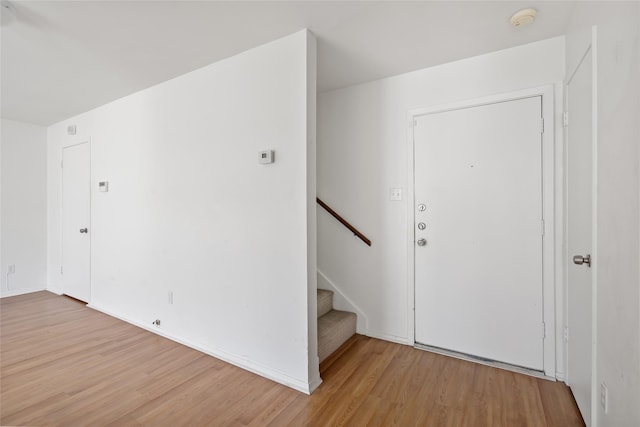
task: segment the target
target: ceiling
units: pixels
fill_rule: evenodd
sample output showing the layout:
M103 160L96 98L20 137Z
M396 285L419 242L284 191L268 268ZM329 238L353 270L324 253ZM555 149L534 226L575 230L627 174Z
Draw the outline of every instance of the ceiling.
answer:
M1 113L3 118L44 125L51 124L206 65L308 27L318 38L318 91L325 91L382 78L564 34L573 6L572 2L527 1L468 2L402 1L297 1L283 2L261 1L12 1L9 12L2 7L1 48ZM515 28L510 25L509 17L524 6L538 9L538 20L528 27Z

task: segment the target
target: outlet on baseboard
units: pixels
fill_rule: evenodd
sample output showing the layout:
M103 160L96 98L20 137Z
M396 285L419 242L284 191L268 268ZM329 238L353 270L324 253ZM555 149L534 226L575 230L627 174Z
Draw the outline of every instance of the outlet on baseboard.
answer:
M608 413L608 389L605 383L603 381L601 384L600 402L605 414Z

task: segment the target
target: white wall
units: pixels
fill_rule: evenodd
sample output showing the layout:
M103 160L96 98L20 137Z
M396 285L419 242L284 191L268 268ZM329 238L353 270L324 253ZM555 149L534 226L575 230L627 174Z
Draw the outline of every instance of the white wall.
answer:
M372 240L372 247L367 247L322 210L318 214L318 269L345 294L365 315L368 324L359 327L360 331L369 335L403 343L412 343L413 311L408 306L414 283L409 283L407 271L407 196L409 169L407 148L408 110L556 83L556 164L562 165L560 120L564 71L564 38L560 37L356 86L320 94L318 109L318 195ZM404 192L403 201L389 201L389 188L402 188ZM558 286L556 305L562 306L562 287ZM558 348L562 350L561 334L557 335ZM561 246L562 234L557 233L556 242ZM563 363L557 367L562 376ZM558 218L562 218L562 210L557 211ZM557 277L562 277L562 272L557 270ZM562 201L560 192L556 200Z
M640 288L639 266L636 261L640 252L637 219L640 215L638 194L639 166L637 159L640 142L640 3L635 2L618 11L614 19L599 21L598 26L598 163L597 202L598 218L598 260L597 369L598 382L607 383L610 395L608 414L598 411L598 425L640 425L640 342L637 338L640 330L640 307L638 303Z
M46 289L46 251L47 239L46 202L47 198L46 185L46 129L39 126L2 119L0 147L1 168L0 249L0 296L7 296ZM8 274L10 264L15 266L15 274Z
M640 17L640 3L586 3L577 4L567 35L567 63L572 71L591 40L591 25L597 25L597 41L595 47L597 62L597 238L595 259L597 275L596 346L596 362L593 419L596 426L640 426L640 307L639 236L640 200L638 191L640 187L640 41L639 37ZM607 414L600 405L600 385L603 381L607 385L609 398Z
M315 303L315 209L310 209L315 199L315 129L315 43L310 33L303 31L203 68L57 124L48 128L49 200L49 288L61 293L60 164L62 147L91 139L91 306L148 328L156 318L161 320L161 333L307 393L319 384L316 342L310 331L316 330ZM275 164L258 165L258 151L275 149ZM67 125L76 123L79 135L72 137L65 133ZM97 182L109 181L109 193L97 192ZM173 292L174 304L169 304L169 292Z

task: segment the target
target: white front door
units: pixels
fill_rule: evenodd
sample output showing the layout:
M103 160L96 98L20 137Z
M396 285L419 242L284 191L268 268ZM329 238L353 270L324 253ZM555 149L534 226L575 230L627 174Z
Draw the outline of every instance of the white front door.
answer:
M63 293L75 298L86 302L90 302L90 153L89 142L63 148L62 189L62 261Z
M428 114L418 117L414 125L415 222L415 339L417 343L536 370L543 370L543 322L542 157L542 96L531 96L525 98Z
M568 277L568 321L567 382L573 393L578 406L587 426L591 425L592 373L592 273L588 263L574 264L572 259L573 255L584 256L592 254L592 156L592 55L590 50L580 64L567 85L567 94L569 122L567 129L567 219Z

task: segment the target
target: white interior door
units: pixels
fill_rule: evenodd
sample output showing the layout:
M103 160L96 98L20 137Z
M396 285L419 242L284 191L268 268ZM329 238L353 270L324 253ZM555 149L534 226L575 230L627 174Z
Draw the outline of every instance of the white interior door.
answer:
M417 343L537 370L543 370L542 169L541 95L526 98L424 115L416 120L414 129L415 193L415 338Z
M90 302L90 161L90 153L89 142L63 148L62 190L63 194L62 228L63 288L65 294L86 302Z
M592 53L588 52L569 81L567 87L567 93L569 121L567 131L567 245L569 257L591 255L592 245L592 149ZM577 265L568 258L568 315L567 382L570 387L587 426L591 425L592 375L592 275L590 266L585 263Z

